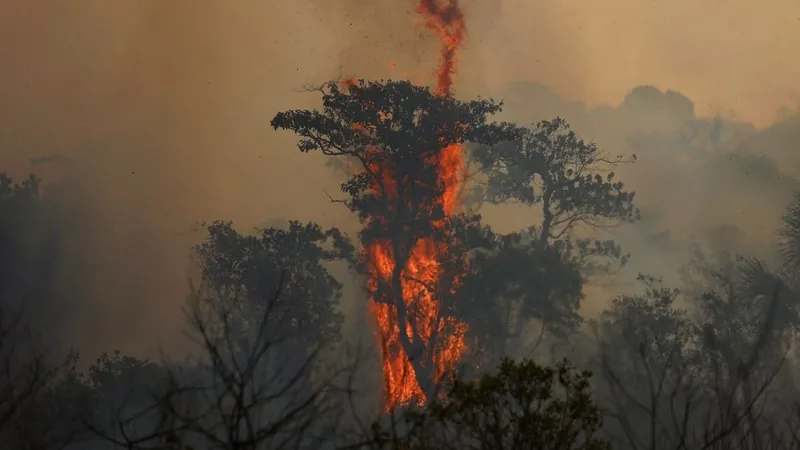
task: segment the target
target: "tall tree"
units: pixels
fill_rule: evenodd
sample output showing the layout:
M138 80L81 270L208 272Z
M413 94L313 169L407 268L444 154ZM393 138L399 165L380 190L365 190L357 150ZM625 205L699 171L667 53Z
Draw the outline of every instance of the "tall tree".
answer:
M634 193L625 189L624 184L616 179L612 168L622 163L635 160L635 156L630 160L611 158L593 143L584 141L572 130L564 119L558 118L551 121L542 121L530 128L519 128L516 133L519 138L493 146L475 146L473 156L485 178L485 182L477 186L472 198L475 202L518 203L538 208L541 214L541 222L534 227L536 240L542 248L558 241L570 239L573 232L580 227L605 227L639 218L639 212L634 203ZM594 242L590 240L582 240L571 248L583 257L608 256L624 261L618 247L611 242Z
M343 158L353 166L341 188L350 197L339 201L358 214L364 225L359 237L364 252L355 263L360 272L368 276L372 297L378 305L389 305L396 313L394 325L402 351L411 362L420 386L436 387L436 352L447 346L447 336L459 331L457 324L468 323L468 347L478 352L482 363L496 362L520 341L529 319L539 319L551 330L568 331L581 322L577 313L582 297L581 267L592 254L615 252L600 242L560 240L541 245L541 230L537 227L504 236L481 223L481 216L468 214L446 214L460 198L453 185L465 186L458 151L471 146L512 158L519 147L542 152L530 142L539 135L511 124L488 122L489 116L499 111L502 105L491 100L460 101L449 95L438 95L404 81L364 82L326 85L322 89L322 111L298 110L278 113L272 121L273 128L292 130L301 137L298 147L303 152L318 151L325 155ZM626 207L633 218L632 195L623 192L620 184L597 182L578 166L592 157L599 158L597 150L592 146L593 155L583 157L577 149L571 159L559 156L557 148L548 151L549 176L561 183L561 191L551 187L547 192L549 205L573 202L561 208L547 229L564 224L563 214L576 213L583 220L590 221L590 213L623 216ZM591 196L603 191L618 199L619 207L602 209L599 200L593 204L578 196ZM421 262L417 253L421 242L431 242L434 267ZM575 172L586 186L569 190L567 178ZM440 304L433 314L425 311L425 298L435 298ZM483 159L487 173L500 167L490 163L488 155ZM437 277L421 274L420 266L436 273ZM556 130L548 134L556 143L578 146L551 136ZM368 253L377 246L381 250L378 255Z
M477 209L485 202L496 204L516 203L535 208L533 219L539 222L508 236L491 253L487 253L477 262L484 268L476 288L486 291L492 288L491 299L504 314L493 321L490 334L505 348L504 353L513 356L526 356L519 351L528 352L531 345L535 348L547 336L556 336L572 329L581 321L576 312L581 302L583 285L588 277L605 274L626 264L628 256L614 240L594 240L586 228L606 227L638 219L640 213L634 204L634 193L626 190L610 168L627 161L619 158L611 159L593 143L584 142L562 118L549 121L542 121L532 127L516 127L513 132L514 138L492 146L478 145L472 147L471 158L478 165L477 180L469 199ZM515 276L522 283L512 284L500 281L505 287L498 290L497 281L489 276L490 270ZM538 336L531 341L530 336L534 325L539 327Z
M371 257L362 257L358 270L368 276L371 295L377 304L390 305L401 350L412 364L419 386L426 391L435 385L437 359L446 338L454 332L453 312L445 306L465 270L464 254L469 245L459 240L455 229L474 229L475 217L448 218L446 214L456 199L452 189L460 175L458 146L468 143L491 145L512 137L510 125L487 123L487 118L500 110L501 105L491 100L460 101L449 95L436 95L427 88L413 85L407 81L367 82L362 80L342 87L334 82L321 88L323 107L321 111L297 110L278 113L272 121L272 127L293 131L300 136L299 149L304 152L317 151L329 156L343 156L353 161L359 169L342 184L342 191L350 196L344 203L361 217L364 227L359 235L362 246ZM429 298L435 298L440 304L431 311Z

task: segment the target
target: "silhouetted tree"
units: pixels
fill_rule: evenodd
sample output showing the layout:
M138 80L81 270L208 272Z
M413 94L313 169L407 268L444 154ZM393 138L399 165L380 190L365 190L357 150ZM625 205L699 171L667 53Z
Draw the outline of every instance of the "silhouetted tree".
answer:
M551 121L543 121L530 128L518 127L513 132L514 138L494 145L474 145L471 154L482 176L469 199L478 206L485 201L493 203L519 203L538 208L541 222L503 238L502 243L478 258L479 280L474 283L474 288L482 290L487 299L479 303L493 302L500 314L494 317L485 334L493 336L503 349L502 353L519 356L520 350L530 348L531 344L526 332L534 322L538 322L539 332L531 346L536 347L547 333L563 337L565 332L574 330L580 320L577 313L582 297L583 282L586 277L606 273L625 264L629 258L614 241L591 239L574 233L582 228L612 226L618 223L636 220L640 215L633 203L634 194L626 190L608 169L625 161L620 159L610 160L594 143L586 143L574 133L562 118ZM488 325L485 308L476 312Z
M676 303L679 294L677 290L662 287L656 278L641 276L647 288L643 294L618 297L595 325L598 332L601 373L605 382L605 398L613 407L611 433L622 448L641 449L708 448L764 448L759 440L767 431L766 425L781 416L770 413L764 404L773 399L769 392L786 355L776 358L767 345L775 334L770 320L757 321L757 328L743 330L741 320L730 316L731 323L709 322L708 310L679 308ZM773 315L779 302L779 291L775 290L757 315L763 317ZM724 301L715 291L704 293L708 305L740 307Z
M555 336L564 337L575 330L582 320L578 313L583 295L583 280L579 264L560 248L552 246L541 247L528 231L500 235L487 230L483 237L490 242L480 246L471 256L469 267L469 276L464 277L462 287L458 292L457 313L470 324L470 335L475 338L470 344L487 349L482 362L494 366L504 356L518 357L527 355L542 342L546 331ZM532 320L539 321L540 327L538 335L527 333Z
M609 444L596 436L602 425L602 412L592 399L589 372L577 370L564 361L551 367L542 366L530 360L516 362L505 358L495 373L488 373L476 381L451 380L444 388L443 393L423 409L410 409L403 416L404 433L397 433L398 427L375 426L378 448L398 448L418 450L439 449L523 450L531 449L564 450L593 450L610 449Z
M150 361L122 355L120 351L115 351L110 355L103 352L81 380L86 391L83 400L91 409L89 414L83 418L83 424L94 436L93 444L102 449L103 444L112 443L121 448L149 448L155 439L163 437L168 425L174 425L174 422L168 422L160 409L160 400L169 388L169 373L165 367Z
M27 321L39 320L43 314L53 312L39 308L52 296L57 273L59 235L56 224L52 221L41 197L41 181L33 174L21 183L14 183L12 179L4 173L0 171L0 304L8 310L26 309ZM53 309L61 305L47 302L49 309ZM43 324L30 322L29 325L41 326ZM49 327L55 327L55 323L48 323Z
M776 431L775 424L795 410L800 398L795 382L796 361L791 356L800 324L800 283L800 267L797 263L797 246L800 241L800 209L797 197L786 209L780 229L780 255L782 259L776 270L756 258L736 255L725 252L710 257L695 247L694 261L683 275L695 292L691 300L696 309L704 337L703 344L713 346L709 351L709 359L723 375L729 378L737 376L737 372L748 358L754 359L747 379L742 381L740 396L732 406L739 409L758 398L758 412L749 411L746 418L751 429L746 436L747 442L756 448L766 444L760 441ZM774 380L761 396L759 391L765 380ZM788 432L784 426L781 431Z
M479 204L484 201L495 203L517 203L539 208L542 222L531 229L540 246L545 247L561 240L570 240L574 231L581 227L601 228L639 219L639 211L634 204L634 192L624 190L623 182L615 180L615 173L609 170L616 165L630 161L619 158L611 158L594 144L585 142L572 130L564 119L558 118L551 121L542 121L529 128L521 127L516 133L517 139L492 146L476 146L472 153L485 177L485 182L478 185L470 198ZM582 239L571 246L585 260L587 267L594 270L611 268L609 261L598 266L597 257L609 257L624 265L627 259L613 241L597 241Z
M797 266L793 266L791 249L793 211L796 205L791 205L783 219L782 246L784 259L779 270L772 270L763 262L751 257L738 256L725 252L710 258L696 248L693 263L684 276L697 292L691 298L703 336L701 343L706 350L708 361L714 364L716 374L727 379L740 379L739 372L746 370L747 376L738 383L741 391L730 406L735 410L743 410L753 402L758 407L747 410L745 418L750 428L742 439L755 448L760 448L769 431L775 431L775 423L795 408L800 399L788 357L794 345L796 334L800 327L800 317L796 270Z
M273 296L260 299L260 309L248 316L248 329L242 331L238 315L234 314L230 304L213 298L219 291L202 287L195 289L187 304L190 331L188 335L197 345L197 358L192 362L160 367L128 358L104 359L102 369L93 370L93 378L108 382L132 384L131 380L124 381L123 374L136 374L149 367L157 370L144 378L151 381L151 389L139 392L138 397L117 396L116 410L104 412L111 423L104 428L92 427L106 441L128 449L173 448L224 448L228 449L321 448L336 442L348 400L347 382L358 358L326 362L320 358L333 348L335 341L308 341L305 354L291 355L291 351L296 348L292 338L302 334L302 330L295 330L288 339L282 322L293 320L282 313L282 294L283 278L278 278ZM325 370L313 371L315 367Z
M245 235L236 231L229 222L215 222L207 227L208 239L195 248L196 260L201 268L203 289L214 294L208 300L215 303L211 308L228 308L230 316L226 318L229 327L246 335L251 327L252 317L262 317L267 306L274 309L269 311L273 335L293 344L281 364L287 364L294 356L303 361L310 351L322 342L335 343L340 340L343 317L338 308L342 293L342 285L331 274L324 264L341 259L347 259L354 250L346 238L336 229L325 230L315 224L309 223L290 222L287 229L270 228L262 229L259 235ZM282 282L280 297L269 303L276 288Z
M612 420L609 424L614 441L624 448L641 449L680 448L687 445L694 430L689 428L697 418L698 411L695 403L703 380L697 369L696 354L693 349L696 336L690 319L686 311L675 306L678 290L663 287L658 279L640 274L639 280L645 285L645 292L639 295L623 296L613 300L611 307L602 313L600 319L592 324L597 333L600 374L605 385L600 391L606 393L601 398L610 404Z

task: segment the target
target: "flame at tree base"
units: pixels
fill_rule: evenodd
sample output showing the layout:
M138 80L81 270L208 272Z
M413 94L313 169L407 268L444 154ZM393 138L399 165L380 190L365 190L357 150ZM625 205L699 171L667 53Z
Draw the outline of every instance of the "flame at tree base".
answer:
M439 382L448 370L452 370L466 349L465 338L467 326L441 310L441 302L433 291L444 274L441 260L449 256L450 248L446 242L436 242L431 238L424 238L417 241L402 272L401 280L402 300L407 317L405 330L400 329L399 313L395 304L371 301L371 308L379 326L385 385L387 410L414 402L421 404L428 398L419 383L418 374L409 358L400 333L404 333L408 338L406 343L422 350L420 363L433 378L429 382ZM461 145L454 144L444 148L431 163L436 165L439 184L445 189L441 199L436 199L448 217L452 214L457 204L463 166ZM372 269L368 285L374 301L378 298L376 293L379 283L385 286L391 285L395 267L395 260L391 241L370 245L365 255ZM443 229L445 222L441 221L433 224L435 228ZM458 284L457 276L452 282L454 290ZM392 176L386 176L383 180L392 180ZM414 342L415 336L423 342Z

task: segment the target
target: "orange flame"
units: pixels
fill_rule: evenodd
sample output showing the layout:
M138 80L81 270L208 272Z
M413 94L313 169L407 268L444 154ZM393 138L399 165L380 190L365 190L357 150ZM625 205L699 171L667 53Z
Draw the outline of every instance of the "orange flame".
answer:
M343 89L349 89L349 88L357 85L357 81L356 79L352 77L341 79L339 83Z
M402 301L408 314L406 330L401 330L398 324L398 310L394 304L371 301L372 309L379 327L386 394L386 411L413 402L421 404L427 399L418 382L414 367L403 349L401 332L411 341L416 336L423 341L424 355L423 361L431 361L434 367L427 367L437 381L456 364L466 349L465 337L467 326L441 311L441 303L430 286L437 286L443 271L443 260L450 252L447 243L434 241L431 237L417 241L402 272L401 286L402 298L393 301ZM465 37L465 24L456 0L445 0L442 4L435 0L419 0L416 10L425 20L427 28L435 32L442 43L441 60L437 73L436 93L446 96L451 93L456 63L456 54ZM438 182L443 192L441 198L435 199L433 203L441 206L447 216L454 214L459 204L459 193L465 170L462 145L452 144L445 147L428 162L436 167ZM395 265L392 242L385 241L373 244L366 248L363 256L370 266L368 288L373 300L377 300L378 284L391 283ZM374 179L370 189L390 204L396 204L398 187L393 167L384 164L380 167L369 167L370 171L380 173L381 186ZM353 129L365 133L369 132L363 124L354 124ZM345 87L353 87L356 81L349 79L342 82ZM446 219L432 224L436 228L443 229ZM458 275L454 281L452 291L459 285ZM391 71L397 67L391 62Z
M397 308L392 304L371 302L380 330L382 348L387 410L415 401L421 404L426 398L417 380L414 367L403 349L400 333L404 332L413 342L414 330L424 344L425 352L423 361L433 361L433 375L437 381L456 363L466 349L465 340L467 325L454 319L441 310L441 305L430 286L436 286L443 273L441 260L449 253L448 245L425 237L417 242L403 271L402 284L402 300L408 315L406 330L400 330L397 317ZM432 163L439 168L439 183L444 189L444 194L437 202L449 217L458 205L458 194L463 168L460 145L451 145L444 148ZM366 256L371 264L371 276L368 282L369 291L376 299L378 282L391 283L395 265L392 242L380 242L366 249ZM372 169L380 170L384 197L391 202L396 199L397 186L390 166ZM443 220L434 223L434 227L444 227ZM381 187L373 185L372 190L380 192ZM455 279L454 290L460 280ZM415 324L415 329L410 326L411 321Z
M462 11L458 5L457 0L448 0L443 2L435 0L420 0L417 6L417 12L425 19L427 28L437 34L442 45L441 54L441 60L437 74L438 81L437 89L440 94L450 94L453 82L452 77L455 73L456 55L462 44L466 35L466 27Z

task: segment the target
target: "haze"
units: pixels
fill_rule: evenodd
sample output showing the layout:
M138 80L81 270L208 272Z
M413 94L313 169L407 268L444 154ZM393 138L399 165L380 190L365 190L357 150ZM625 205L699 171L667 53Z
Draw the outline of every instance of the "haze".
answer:
M59 264L67 314L50 312L68 339L89 354L113 346L135 354L154 355L161 344L169 348L180 329L193 225L199 220L232 219L241 229L295 218L353 229L354 222L340 205L331 204L322 190L336 191L339 179L322 158L298 153L291 135L272 131L268 121L279 110L316 106L319 97L300 88L342 76L431 80L438 44L408 11L411 2L389 1L178 1L28 0L0 2L0 168L18 177L35 171L51 186L70 251ZM527 122L564 116L578 132L614 154L639 153L639 161L620 173L636 191L646 219L632 229L616 230L640 271L670 272L686 261L684 253L670 253L680 242L728 226L757 242L735 244L749 249L770 238L800 173L800 121L795 112L800 65L800 3L778 0L760 8L745 0L713 1L576 0L564 1L486 0L463 2L470 32L456 81L457 96L493 96L507 101L505 117ZM668 136L696 133L692 145L715 151L690 159L679 141L668 139L636 147L630 137L655 132ZM497 227L519 228L526 213L520 210L501 213L485 212ZM708 137L716 115L723 134L712 143ZM606 295L598 291L586 301L599 304ZM669 231L667 242L653 238ZM360 301L353 293L348 304Z

